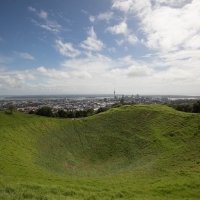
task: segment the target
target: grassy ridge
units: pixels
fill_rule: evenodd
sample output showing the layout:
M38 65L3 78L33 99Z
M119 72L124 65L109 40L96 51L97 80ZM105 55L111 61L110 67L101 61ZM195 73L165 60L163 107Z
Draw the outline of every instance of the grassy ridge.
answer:
M179 112L167 107L158 105L152 106L136 105L138 106L125 106L107 111L91 117L77 120L64 120L52 119L30 115L24 115L16 112L12 115L0 112L0 199L162 199L199 199L200 177L200 116L196 114L191 114Z

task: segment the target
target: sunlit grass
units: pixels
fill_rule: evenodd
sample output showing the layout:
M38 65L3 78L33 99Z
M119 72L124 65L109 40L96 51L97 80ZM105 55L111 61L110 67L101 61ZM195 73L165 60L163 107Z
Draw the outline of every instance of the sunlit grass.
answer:
M107 111L91 117L74 120L62 120L31 115L25 115L14 111L13 115L0 111L0 199L200 199L200 156L200 115L179 112L165 106L157 105L138 105L136 106L125 106Z

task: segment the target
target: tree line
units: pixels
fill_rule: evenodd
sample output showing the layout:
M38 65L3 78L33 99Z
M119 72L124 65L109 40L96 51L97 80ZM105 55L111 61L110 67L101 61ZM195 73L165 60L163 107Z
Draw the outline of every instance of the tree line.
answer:
M70 110L64 111L66 110L61 109L56 112L53 112L51 108L47 106L43 106L35 111L31 110L30 109L29 114L33 114L50 117L65 118L79 118L91 116L99 113L104 112L110 109L109 107L101 107L96 111L92 108L84 110L76 111L78 110ZM112 105L112 108L115 108L120 107L124 105L135 105L135 103L129 103L119 102L121 103L116 103Z
M56 112L53 112L51 108L47 106L43 106L35 111L31 110L30 112L29 110L29 114L34 114L44 116L50 117L65 118L79 118L91 116L95 114L97 114L101 112L107 111L110 108L104 107L99 108L96 112L95 112L93 108L88 109L84 110L76 111L78 110L68 110L66 111L61 109Z
M173 103L170 104L166 104L169 106L179 111L194 113L200 113L200 100L198 100L198 101L192 104L186 103L171 104Z

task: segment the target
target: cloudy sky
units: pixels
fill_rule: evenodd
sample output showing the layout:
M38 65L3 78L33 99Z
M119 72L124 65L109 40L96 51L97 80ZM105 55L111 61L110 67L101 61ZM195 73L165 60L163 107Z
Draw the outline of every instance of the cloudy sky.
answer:
M41 0L20 0L16 1L10 0L1 0L0 5L0 95L49 94L111 94L115 88L117 94L133 94L200 95L200 0Z

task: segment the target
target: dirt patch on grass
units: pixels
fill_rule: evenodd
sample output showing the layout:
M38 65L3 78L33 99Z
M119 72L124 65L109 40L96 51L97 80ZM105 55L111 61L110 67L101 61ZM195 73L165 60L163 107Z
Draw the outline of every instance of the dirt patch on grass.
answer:
M67 161L64 163L67 168L75 170L73 169L76 169L76 167L68 162Z

